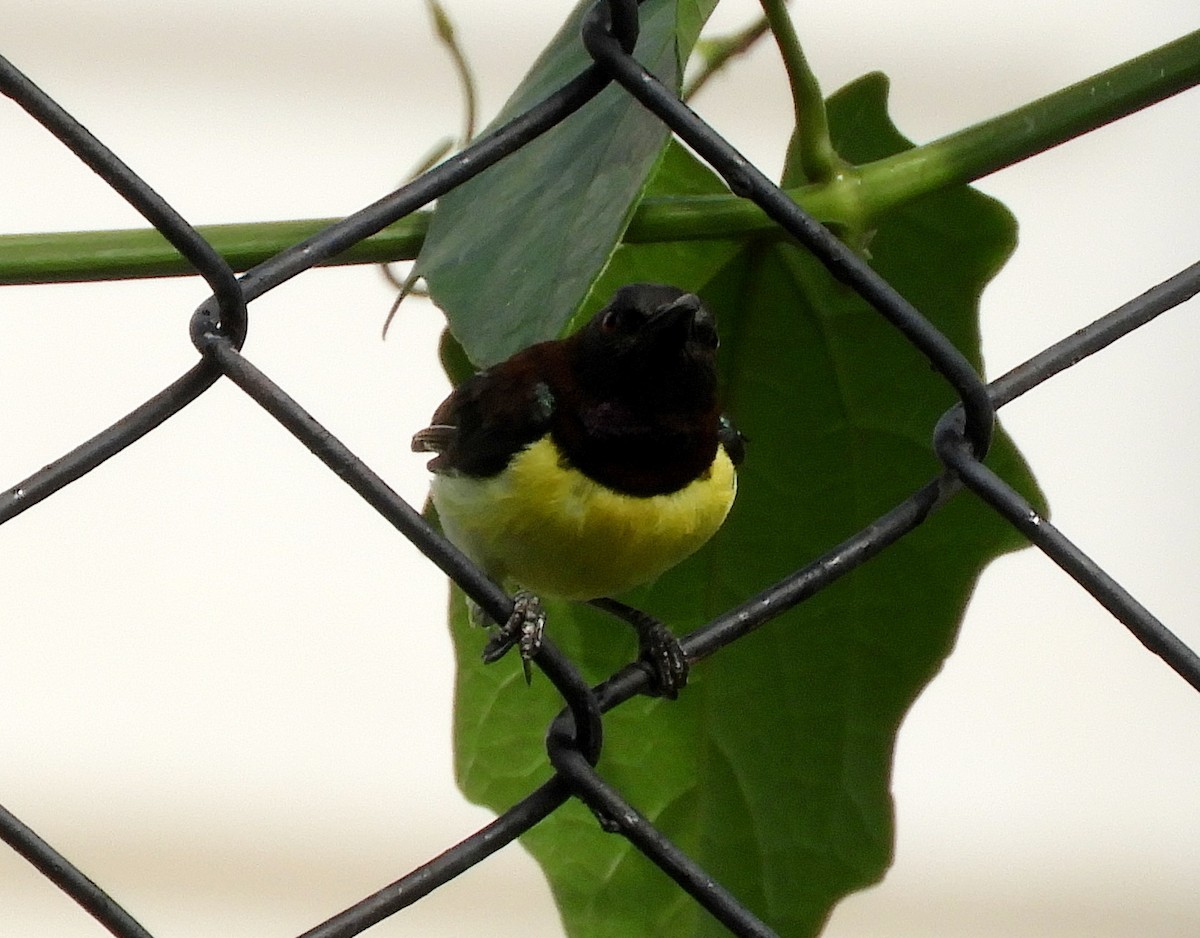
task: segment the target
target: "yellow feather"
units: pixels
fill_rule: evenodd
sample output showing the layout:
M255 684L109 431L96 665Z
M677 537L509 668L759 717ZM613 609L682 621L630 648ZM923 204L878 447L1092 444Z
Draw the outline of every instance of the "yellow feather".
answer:
M451 474L435 475L431 493L447 536L498 582L516 584L542 595L578 600L616 595L659 576L701 547L723 523L736 495L736 472L723 447L707 473L677 492L643 498L623 495L606 488L563 463L557 448L548 435L520 452L503 472L489 480Z

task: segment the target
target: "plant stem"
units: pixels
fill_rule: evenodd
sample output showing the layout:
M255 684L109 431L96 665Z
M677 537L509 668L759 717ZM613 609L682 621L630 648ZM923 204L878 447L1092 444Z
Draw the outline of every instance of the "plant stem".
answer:
M768 26L767 18L763 16L744 29L732 35L708 39L702 38L698 40L692 53L702 62L693 78L685 83L681 92L682 99L689 102L712 77L720 71L734 58L745 53L767 32Z
M877 215L924 194L977 179L1049 149L1200 83L1200 31L1196 31L1133 59L1000 116L950 134L933 142L863 166L856 171L859 194L870 214Z
M0 235L0 285L92 281L190 275L195 272L155 229L141 229ZM329 218L271 222L198 226L198 230L237 271L245 271L287 247L310 236L340 219ZM378 263L414 258L422 243L429 224L429 212L409 215L326 262L331 265Z
M831 183L788 188L789 195L817 218L826 222L861 221L864 209L872 218L925 194L969 182L1034 155L1200 83L1200 34L1199 30L1042 99L920 147L845 172ZM0 235L0 284L61 282L186 275L193 272L160 235L152 229L112 231ZM648 199L639 205L624 236L629 243L758 236L778 229L753 203L731 195ZM244 270L328 225L333 218L297 221L204 226L199 230L237 270ZM422 212L408 216L328 262L332 264L372 263L415 258L427 230L430 213Z
M477 126L478 98L473 70L458 40L453 23L439 0L426 0L427 7L433 21L436 34L439 40L446 48L454 64L463 93L464 115L464 124L460 145L465 146L473 140Z
M795 127L789 146L781 183L787 189L806 182L829 183L843 167L831 143L824 101L819 85L804 55L784 0L760 0L770 29L776 40L788 77L792 95L795 118Z

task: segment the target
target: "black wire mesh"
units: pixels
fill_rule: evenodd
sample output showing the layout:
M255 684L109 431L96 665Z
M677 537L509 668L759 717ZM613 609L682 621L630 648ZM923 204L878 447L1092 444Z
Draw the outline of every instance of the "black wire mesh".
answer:
M637 34L636 2L597 3L583 26L584 43L596 64L531 109L401 189L250 270L240 278L191 226L116 156L7 61L0 58L0 88L85 162L165 236L207 281L214 294L192 315L191 337L201 359L182 376L121 420L0 496L0 524L63 488L159 426L225 376L271 415L497 620L505 619L513 601L435 531L369 467L240 353L248 322L247 303L439 197L570 116L612 82L621 85L720 173L734 193L751 200L890 322L952 387L960 400L932 429L932 446L946 470L870 525L800 570L685 637L682 647L693 662L716 652L803 601L871 558L917 526L966 486L1061 567L1191 686L1200 690L1200 658L984 464L996 410L1200 292L1200 263L1196 263L987 385L958 350L871 268L801 209L630 56ZM390 885L304 934L324 938L354 935L413 903L507 844L572 798L578 798L660 867L731 932L744 935L775 934L637 812L595 769L602 745L603 713L649 689L647 672L632 665L593 689L549 641L535 660L563 697L564 709L549 730L546 749L556 775L486 827ZM116 936L149 934L123 909L18 818L0 807L0 837Z

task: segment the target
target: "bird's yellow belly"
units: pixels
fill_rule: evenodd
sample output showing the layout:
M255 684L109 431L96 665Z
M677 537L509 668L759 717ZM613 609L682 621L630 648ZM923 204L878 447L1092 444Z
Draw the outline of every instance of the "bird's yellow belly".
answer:
M708 473L677 492L643 498L618 494L560 463L559 452L548 436L519 453L499 476L482 480L465 476L437 475L431 491L446 536L500 583L514 583L540 594L576 600L615 595L651 580L692 554L714 534L726 517L736 494L736 471L722 447Z

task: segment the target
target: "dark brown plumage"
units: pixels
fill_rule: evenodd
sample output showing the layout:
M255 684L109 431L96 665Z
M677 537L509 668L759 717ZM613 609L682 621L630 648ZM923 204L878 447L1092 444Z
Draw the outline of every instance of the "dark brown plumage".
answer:
M536 344L463 382L435 412L430 426L413 437L413 450L439 454L429 464L430 471L489 477L501 472L515 453L549 432L566 461L589 477L621 493L641 497L677 491L702 474L713 461L718 443L725 443L736 465L741 459L740 437L720 415L717 399L715 320L695 296L669 286L637 284L619 289L610 303L573 336Z

